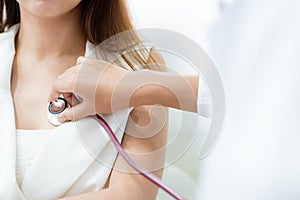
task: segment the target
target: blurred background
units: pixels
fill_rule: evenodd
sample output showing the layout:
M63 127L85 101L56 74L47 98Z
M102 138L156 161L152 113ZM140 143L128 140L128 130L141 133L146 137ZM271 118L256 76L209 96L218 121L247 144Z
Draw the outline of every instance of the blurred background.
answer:
M128 2L131 9L131 13L134 23L137 28L163 28L182 33L191 38L201 45L203 47L208 48L207 35L209 30L220 13L220 3L216 0L195 0L177 1L167 0L161 1L157 0L149 1L129 0Z
M197 136L183 156L165 169L164 181L181 193L188 199L213 200L300 200L300 161L299 157L300 147L300 93L299 89L300 83L300 0L194 0L176 1L166 0L162 1L154 0L150 1L128 0L132 17L137 28L162 28L178 32L187 36L195 41L205 50L215 63L223 81L226 97L226 118L223 129L222 136L214 150L209 156L201 161L198 156L201 146L202 135L206 133L209 125L209 120L190 113L183 113L170 109L169 141L178 134L189 134L189 128L200 124L197 128ZM158 198L162 200L171 199L160 191ZM181 133L178 127L180 123L187 127ZM182 116L186 117L187 121L180 121Z

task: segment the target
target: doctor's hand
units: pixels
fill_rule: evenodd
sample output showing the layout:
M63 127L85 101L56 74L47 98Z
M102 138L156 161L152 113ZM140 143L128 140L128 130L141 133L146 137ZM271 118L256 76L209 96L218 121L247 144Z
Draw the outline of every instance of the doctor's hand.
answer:
M70 120L77 120L90 115L96 114L108 114L114 111L131 107L143 105L150 105L159 104L165 106L193 112L197 112L198 76L184 76L162 72L153 71L145 69L138 71L128 71L116 65L100 60L82 57L79 57L76 66L70 68L58 77L52 86L48 102L56 100L61 94L66 99L71 106L58 116L58 121L63 122ZM145 68L151 68L151 63Z
M97 113L106 114L112 112L111 104L112 94L114 89L118 83L119 80L126 75L129 71L107 62L100 60L82 57L79 57L75 66L68 69L56 79L52 86L48 101L50 102L55 100L62 95L71 106L58 116L58 120L61 122L72 120L77 120Z

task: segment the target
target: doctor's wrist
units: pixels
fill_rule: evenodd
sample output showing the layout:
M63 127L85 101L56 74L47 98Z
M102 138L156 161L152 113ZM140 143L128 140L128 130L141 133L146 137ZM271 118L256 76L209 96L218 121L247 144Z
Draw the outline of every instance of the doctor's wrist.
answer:
M176 95L174 95L171 91L168 86L168 84L164 84L164 80L163 82L162 79L166 80L169 77L167 73L161 72L157 72L149 70L142 70L140 71L136 71L132 77L132 82L136 83L140 83L140 85L136 85L136 89L132 95L130 99L130 105L131 107L144 105L155 105L159 104L168 107L179 107L179 103L178 103Z
M170 107L184 110L193 112L197 112L197 106L198 86L199 76L185 76L147 70L143 70L135 72L134 71L135 75L131 77L134 83L142 83L139 87L135 85L137 89L135 91L131 97L130 104L132 107L142 105L152 105L159 104L166 107Z

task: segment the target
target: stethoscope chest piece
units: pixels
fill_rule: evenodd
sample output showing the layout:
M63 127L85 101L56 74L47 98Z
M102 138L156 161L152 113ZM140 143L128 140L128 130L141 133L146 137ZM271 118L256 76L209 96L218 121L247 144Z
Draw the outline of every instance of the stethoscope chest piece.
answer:
M68 106L68 105L67 101L63 98L59 97L57 100L49 103L47 109L47 114L48 120L52 125L57 126L61 125L62 124L58 121L57 116L65 110Z

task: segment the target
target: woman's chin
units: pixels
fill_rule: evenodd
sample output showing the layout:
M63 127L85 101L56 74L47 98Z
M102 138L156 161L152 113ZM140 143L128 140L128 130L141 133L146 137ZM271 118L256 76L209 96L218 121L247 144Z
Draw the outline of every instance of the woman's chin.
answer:
M43 18L53 18L65 15L66 14L75 8L82 1L80 0L64 0L62 4L62 0L31 0L29 1L19 1L20 7L22 7L30 13L34 15L35 16Z

